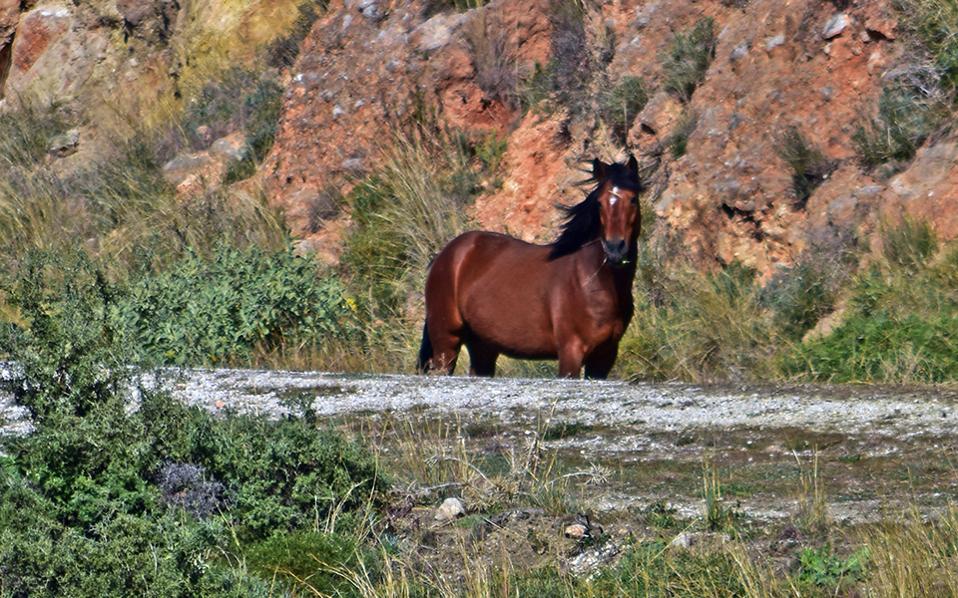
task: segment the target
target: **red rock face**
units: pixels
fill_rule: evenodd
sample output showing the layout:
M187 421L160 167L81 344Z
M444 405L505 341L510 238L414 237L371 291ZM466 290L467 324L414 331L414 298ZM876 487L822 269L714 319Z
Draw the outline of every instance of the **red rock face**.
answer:
M25 14L22 18L19 25L13 51L13 73L23 74L30 70L40 57L55 40L67 32L73 16L67 7L59 5L50 5L35 9Z
M592 94L575 118L520 116L509 100L491 93L484 51L474 32L503 31L519 71L554 59L555 11L548 1L497 0L483 9L425 17L419 4L405 4L370 19L350 2L337 2L311 32L294 72L278 140L263 172L273 201L295 215L298 205L330 183L339 187L376 168L379 148L389 142L389 128L422 108L437 112L443 123L469 131L495 131L509 136L501 189L479 198L472 213L481 226L539 240L551 238L556 222L555 203L579 200L577 162L594 158L623 159L627 152L662 156L652 200L658 217L656 234L707 268L738 261L768 275L791 262L825 230L867 236L885 211L929 219L943 238L958 238L958 171L955 139L922 149L909 168L890 180L875 179L858 164L852 137L864 117L874 113L886 74L902 62L904 50L891 0L850 2L844 11L820 0L753 0L738 8L721 1L623 0L603 4L585 17L585 36L594 67L588 86ZM686 31L705 16L715 20L716 52L704 79L687 104L664 90L664 58L676 33ZM628 130L628 148L612 138L595 116L596 98L626 76L641 76L654 94ZM791 169L780 154L787 131L795 130L832 165L832 171L805 202L797 199ZM666 143L688 114L697 116L684 156L672 158ZM337 242L335 236L311 235L316 244Z

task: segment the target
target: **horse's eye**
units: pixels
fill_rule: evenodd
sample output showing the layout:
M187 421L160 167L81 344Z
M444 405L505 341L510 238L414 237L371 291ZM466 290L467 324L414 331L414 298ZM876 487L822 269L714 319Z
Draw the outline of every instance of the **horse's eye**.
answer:
M637 196L633 196L632 200L631 198L631 202L633 205L637 205L638 203L638 198Z

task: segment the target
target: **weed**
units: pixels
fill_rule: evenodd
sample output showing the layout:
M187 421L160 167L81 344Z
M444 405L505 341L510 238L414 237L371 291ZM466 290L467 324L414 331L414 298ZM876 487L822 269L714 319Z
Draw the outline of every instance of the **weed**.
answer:
M796 209L803 209L814 191L831 173L835 167L818 149L810 145L797 128L791 126L781 138L777 150L779 155L791 169Z
M820 475L818 449L814 448L810 464L803 464L798 455L794 453L799 470L800 483L798 505L799 503L799 520L806 529L813 530L824 530L831 521L829 514L824 483Z
M854 552L845 559L841 559L834 554L830 546L826 545L817 549L811 548L806 548L799 554L799 581L819 586L837 587L863 578L869 557L869 551L867 547Z
M609 125L616 137L624 144L630 127L635 118L647 103L649 96L644 82L640 77L626 76L619 83L604 93L600 100L600 118Z
M698 85L704 80L706 72L714 56L715 42L714 21L710 18L705 18L698 21L689 31L675 35L663 63L665 89L674 94L684 102L688 102Z
M703 464L702 478L703 482L704 520L707 529L714 531L725 530L733 528L735 521L739 516L736 512L726 507L723 500L721 483L719 479L717 469L711 461L706 459Z

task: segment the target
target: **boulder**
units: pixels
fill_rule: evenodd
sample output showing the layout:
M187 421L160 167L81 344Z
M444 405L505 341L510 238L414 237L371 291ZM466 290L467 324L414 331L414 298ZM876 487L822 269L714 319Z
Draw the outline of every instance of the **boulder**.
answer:
M437 509L434 517L436 521L442 523L451 521L464 516L466 513L466 509L465 505L461 499L454 497L450 497L445 499Z

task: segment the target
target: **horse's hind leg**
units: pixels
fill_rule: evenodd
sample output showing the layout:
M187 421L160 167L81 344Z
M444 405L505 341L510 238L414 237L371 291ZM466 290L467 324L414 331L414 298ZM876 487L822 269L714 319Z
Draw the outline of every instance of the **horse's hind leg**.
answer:
M478 341L468 341L466 344L470 359L470 375L476 376L491 377L495 376L496 363L498 356L497 352L489 347Z

